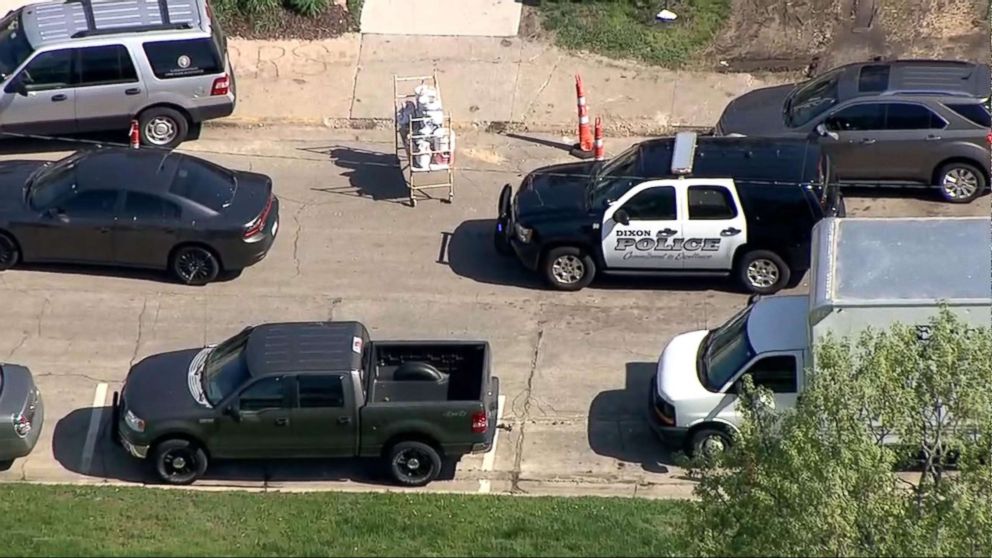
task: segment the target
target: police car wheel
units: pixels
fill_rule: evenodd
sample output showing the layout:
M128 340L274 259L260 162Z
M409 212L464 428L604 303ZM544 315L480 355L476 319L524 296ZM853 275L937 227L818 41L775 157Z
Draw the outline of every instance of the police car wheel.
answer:
M572 247L559 247L551 250L546 254L543 261L544 273L546 281L557 290L570 291L577 291L589 285L594 277L596 271L595 264L590 256L580 249Z
M782 289L789 283L791 276L791 271L784 261L775 253L763 250L758 250L747 253L741 260L738 268L739 279L748 292L764 295L772 294Z

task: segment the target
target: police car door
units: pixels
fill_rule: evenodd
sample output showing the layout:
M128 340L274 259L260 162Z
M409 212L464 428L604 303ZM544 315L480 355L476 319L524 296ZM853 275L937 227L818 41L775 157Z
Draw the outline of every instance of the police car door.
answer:
M688 270L732 270L734 254L739 247L746 243L748 234L746 220L733 179L684 179L685 192L680 201L680 209L684 215L682 233L684 237L682 244L684 268Z
M679 238L683 235L679 215L678 192L681 180L658 180L643 183L633 188L605 210L602 223L602 249L607 269L642 269L677 270L682 268Z

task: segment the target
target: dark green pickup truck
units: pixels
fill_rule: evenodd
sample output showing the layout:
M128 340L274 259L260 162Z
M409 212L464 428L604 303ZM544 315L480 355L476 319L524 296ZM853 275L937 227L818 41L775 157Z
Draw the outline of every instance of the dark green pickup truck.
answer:
M364 325L356 322L275 323L249 327L220 345L150 356L132 367L120 394L114 393L114 435L133 456L150 460L158 476L168 484L190 484L205 473L209 459L382 457L395 481L406 486L423 486L438 477L443 461L489 451L494 440L499 381L490 375L490 354L487 342L443 341L408 342L404 341L372 342Z

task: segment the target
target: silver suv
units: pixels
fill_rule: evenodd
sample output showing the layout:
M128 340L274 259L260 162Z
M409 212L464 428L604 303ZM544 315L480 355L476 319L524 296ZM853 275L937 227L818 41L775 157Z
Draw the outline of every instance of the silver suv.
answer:
M197 138L202 121L231 115L235 106L234 76L227 53L226 40L205 0L67 0L30 4L8 13L0 22L0 133L51 135L127 129L132 119L138 119L142 144L172 148L186 139Z

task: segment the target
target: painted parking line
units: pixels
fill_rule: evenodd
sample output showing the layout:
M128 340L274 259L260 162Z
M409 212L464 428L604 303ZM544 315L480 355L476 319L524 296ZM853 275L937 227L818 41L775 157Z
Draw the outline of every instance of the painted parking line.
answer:
M498 427L501 421L505 400L505 395L498 396L498 405L495 426L496 429L494 435L492 447L484 456L482 466L482 472L491 472L495 466L495 462L500 430ZM482 494L489 493L491 489L491 481L488 479L480 479L478 493Z
M90 474L96 442L102 420L103 411L106 401L108 387L108 383L99 383L96 388L92 406L93 409L91 415L82 455L82 470L83 474Z

